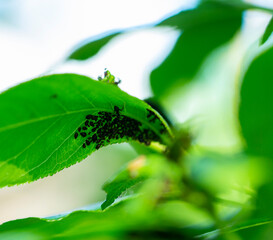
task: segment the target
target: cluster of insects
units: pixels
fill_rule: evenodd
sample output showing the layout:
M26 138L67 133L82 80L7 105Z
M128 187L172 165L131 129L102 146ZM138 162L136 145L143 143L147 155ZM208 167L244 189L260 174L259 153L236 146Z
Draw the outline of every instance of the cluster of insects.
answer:
M95 148L98 149L103 146L110 144L110 142L118 142L119 139L126 138L126 141L135 140L148 145L153 141L160 141L159 136L153 132L153 131L142 126L142 123L134 119L121 114L122 109L114 105L114 111L112 112L101 111L97 113L97 115L88 114L84 123L83 126L79 127L73 136L76 140L79 136L85 140L81 147L85 148L92 143L95 143ZM154 117L153 118L149 117L151 121L155 121L154 118L155 115L150 115Z

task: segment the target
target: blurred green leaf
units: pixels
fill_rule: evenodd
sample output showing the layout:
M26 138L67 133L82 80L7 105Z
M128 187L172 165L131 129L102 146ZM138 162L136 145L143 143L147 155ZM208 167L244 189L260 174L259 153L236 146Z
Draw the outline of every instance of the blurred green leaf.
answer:
M67 60L86 60L92 57L99 52L99 50L111 40L122 32L118 31L113 33L107 34L109 33L103 34L106 35L102 37L98 36L94 38L97 40L88 40L83 43L78 47L68 56Z
M265 43L271 35L273 31L273 17L272 17L268 24L264 33L261 39L260 45L261 43L261 45Z
M148 144L153 141L164 143L169 141L168 127L160 115L144 102L121 91L116 85L99 82L84 76L72 74L61 74L42 77L19 85L6 91L0 95L0 110L1 114L0 125L0 187L13 185L36 180L53 174L82 160L97 149L106 145L111 144L132 141L137 141Z
M181 175L181 170L175 165L171 162L169 162L166 158L159 154L150 154L145 156L143 155L128 163L126 167L122 169L115 175L104 184L103 189L107 194L106 200L102 205L102 211L109 206L123 193L130 188L140 183L145 182L148 178L152 179L161 185L161 182L165 183L167 180L170 187L172 178L174 185L177 185L180 179ZM160 186L157 190L154 186L153 189L154 193L157 192L160 196L161 192ZM148 195L150 194L142 190L141 191ZM149 183L146 184L149 185Z
M250 219L244 222L231 227L231 228L226 231L229 232L234 232L238 234L241 238L243 240L243 239L252 240L260 239L265 240L270 240L272 239L273 221L273 220L268 220L260 218L261 219Z
M272 206L273 198L273 180L271 175L271 179L258 188L258 190L254 199L255 204L253 210L251 214L248 218L245 223L243 223L236 227L234 231L238 231L241 236L245 239L253 240L258 239L269 240L272 238L273 230L273 210ZM272 169L272 164L268 165L269 169Z
M254 168L258 172L260 169L257 168L255 164L250 161L245 154L221 154L216 152L202 151L198 152L186 156L186 162L189 173L189 175L194 183L201 188L209 192L214 196L216 196L220 193L228 193L232 191L238 191L237 198L240 192L235 186L237 185L242 186L242 191L244 189L243 185L248 185L250 181L255 181L255 177L250 175ZM242 196L245 193L241 192Z
M124 201L104 211L77 211L62 217L53 219L41 218L29 218L12 221L0 225L0 240L16 239L20 240L45 239L148 239L196 239L193 237L208 230L202 225L188 225L185 221L186 217L182 217L190 214L194 218L193 214L196 210L189 208L184 215L182 210L186 210L188 206L179 203L169 204L151 212L147 212L144 216L136 212L128 212ZM202 215L200 216L196 215L192 223L197 223L199 218L204 219L208 218ZM179 211L179 217L173 212Z
M101 206L103 210L109 206L123 193L130 188L146 180L150 177L154 177L161 174L163 166L169 165L166 163L161 162L167 160L160 155L154 154L150 154L147 156L142 155L127 164L127 166L123 168L115 175L111 178L103 185L103 189L107 194L105 202ZM159 178L157 179L159 182L163 179ZM164 166L164 171L166 169Z
M126 223L122 225L120 219L124 218L124 213L120 213L119 217L117 214L117 209L109 209L111 210L103 213L99 211L76 211L68 215L53 219L28 218L19 220L12 221L5 223L0 226L0 239L6 240L7 239L18 239L22 240L41 239L88 239L91 237L102 239L115 239L122 236L123 232L128 226Z
M263 52L252 61L243 78L240 95L239 118L242 133L246 143L247 151L252 154L273 159L273 146L272 148L273 136L273 95L272 93L273 89L273 73L272 69L273 53L273 47Z
M172 51L162 64L151 73L151 86L156 98L159 98L163 96L174 88L182 85L192 80L195 76L205 59L212 51L231 40L239 29L241 25L242 17L242 11L235 7L214 2L205 2L193 10L183 11L172 17L162 22L159 26L164 25L174 26L183 31L181 35L178 39Z
M67 60L86 60L92 57L99 52L99 50L115 37L125 32L140 28L149 27L144 25L145 26L140 26L133 28L124 29L119 31L117 30L111 32L107 32L101 35L95 37L91 39L86 40L77 47L75 49L67 58ZM181 13L166 19L158 24L156 25L169 26L177 26L181 29L185 29L183 28L186 27L192 26L200 23L197 16L190 16L192 14L185 14L187 11ZM265 11L271 13L273 13L272 9L262 7L248 3L243 2L239 0L206 0L205 3L214 4L221 6L229 8L235 8L238 10L245 10L252 9ZM212 16L205 14L206 16L201 17L202 20L208 23L214 16L218 12L214 12ZM194 15L199 14L198 11L195 13L191 13ZM182 13L189 16L181 16ZM204 13L200 13L201 15Z
M268 220L269 219L273 219L273 210L272 206L273 198L273 181L270 181L259 188L257 194L255 216L257 218L263 218Z
M272 168L272 162L261 158L256 158L254 166L249 160L249 165L248 169L250 178L253 178L253 174L260 175L257 191L251 190L252 194L248 202L249 203L249 207L246 206L247 204L242 205L241 211L238 215L229 226L226 227L225 232L234 233L241 237L240 239L256 240L257 239L269 240L272 238L273 230L273 213L272 206L273 196L272 191L273 187ZM253 167L249 168L251 166Z
M232 239L245 240L243 239L252 240L260 239L265 240L270 240L273 234L269 235L268 234L269 232L272 233L272 225L273 220L253 219L249 220L249 219L239 223L238 222L231 224L227 225L223 228L221 229L217 229L200 235L198 236L202 239L214 239L221 240ZM266 228L269 228L271 231L265 231ZM262 233L266 233L262 237Z
M242 10L258 10L263 11L269 13L273 13L273 9L266 7L261 6L258 4L253 4L244 0L200 0L203 2L213 2L226 5L232 6Z
M103 210L109 206L123 193L130 188L135 185L147 179L148 175L146 171L145 170L147 163L146 164L146 159L144 156L140 156L140 157L131 162L123 169L118 173L110 179L103 185L103 189L107 194L106 199L101 206L102 210Z

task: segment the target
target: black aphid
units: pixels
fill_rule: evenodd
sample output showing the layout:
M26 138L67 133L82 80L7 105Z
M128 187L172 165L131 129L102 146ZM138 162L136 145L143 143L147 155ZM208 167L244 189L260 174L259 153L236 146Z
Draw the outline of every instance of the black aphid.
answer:
M119 112L122 110L118 107L116 106L114 106L114 110L117 115L121 114Z
M92 114L91 119L96 121L98 118L97 116L93 115Z
M114 84L116 85L119 85L121 83L121 79L118 79L117 83L115 80Z
M86 119L91 119L92 115L88 115L87 114Z
M86 148L86 144L84 142L82 146L84 148Z
M80 134L82 137L86 137L87 134L85 132L81 132Z
M97 146L96 144L96 146L97 151L101 146L99 143Z
M87 130L87 127L83 126L85 127L82 127L83 130Z
M74 138L77 139L78 135L77 131L74 135Z
M139 142L144 142L143 136L139 136L138 139Z
M94 143L97 139L97 135L95 133L92 137L92 141L94 141Z

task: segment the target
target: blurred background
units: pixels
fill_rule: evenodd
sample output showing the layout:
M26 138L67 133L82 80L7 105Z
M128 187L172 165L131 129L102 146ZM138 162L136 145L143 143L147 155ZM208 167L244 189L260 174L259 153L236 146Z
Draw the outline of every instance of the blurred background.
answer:
M121 35L114 39L93 58L84 62L63 62L65 58L77 44L83 40L114 29L122 29L134 26L154 24L163 18L181 10L194 7L198 1L192 0L144 0L132 1L118 0L114 1L104 0L99 1L53 0L42 1L28 0L0 0L0 92L17 84L45 74L65 72L70 72L87 75L95 79L103 74L104 68L108 68L111 73L122 80L121 89L136 97L143 99L151 96L149 77L151 70L161 63L171 50L180 32L166 27L152 29L148 27L134 32ZM244 16L243 31L235 36L232 42L219 48L211 54L203 65L197 76L198 80L184 88L178 89L170 96L166 96L163 105L176 123L182 123L191 120L197 136L196 140L197 144L213 150L228 152L234 152L241 148L241 142L238 131L234 98L242 64L245 60L247 49L258 41L257 37L262 34L270 18L268 14L261 12L248 11ZM90 204L104 200L105 195L101 188L102 184L127 161L134 159L138 155L127 143L103 148L87 159L53 176L28 184L7 188L0 189L0 223L14 219L33 216L44 217L81 208ZM257 0L250 2L273 8L273 0Z

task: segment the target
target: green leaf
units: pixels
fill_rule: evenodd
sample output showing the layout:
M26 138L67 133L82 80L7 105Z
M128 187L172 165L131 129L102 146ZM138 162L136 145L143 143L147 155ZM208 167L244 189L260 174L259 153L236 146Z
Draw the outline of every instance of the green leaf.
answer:
M122 32L119 31L118 32L110 33L111 34L106 33L103 37L95 37L96 40L88 40L83 43L78 47L68 56L67 60L86 60L92 57L99 52L99 50L111 40Z
M269 13L273 13L273 9L269 8L254 4L247 2L243 0L200 0L203 2L209 2L227 5L235 7L242 10L256 10L263 11Z
M0 240L18 239L20 240L53 239L129 239L135 238L140 239L195 239L195 237L208 229L198 219L207 220L207 216L196 214L196 210L189 207L185 204L177 202L169 203L151 212L147 212L143 215L136 212L128 212L127 205L122 202L104 211L76 211L58 218L29 218L11 221L5 223L0 226ZM186 215L190 215L193 219L189 222L195 224L190 228L188 222L183 217L186 210Z
M53 174L82 160L100 147L116 143L138 141L148 145L153 141L168 143L170 136L169 129L162 117L146 103L121 91L116 85L99 82L84 76L72 74L61 74L42 77L19 85L5 92L0 95L0 110L1 114L0 125L0 187L13 185L36 180Z
M228 225L221 229L216 229L210 232L207 232L198 236L202 239L240 239L255 240L257 239L270 240L272 235L267 233L272 233L272 226L273 220L255 219L251 219L242 222ZM271 231L266 231L266 230L270 230Z
M272 232L273 220L267 219L258 218L254 219L250 219L243 222L239 224L236 224L229 229L228 232L234 232L238 234L241 238L240 239L256 240L257 239L270 240L272 236Z
M273 124L272 126L273 118L273 96L272 92L273 88L273 73L272 69L273 53L273 47L270 48L259 55L251 62L243 78L240 95L239 118L242 133L246 143L247 151L251 154L273 159L273 150L272 146L273 138Z
M148 173L144 170L148 167L146 162L147 160L144 156L140 156L140 157L130 163L124 168L114 176L110 179L103 185L103 189L107 194L106 199L101 206L102 210L103 210L112 204L120 195L133 186L143 181L148 178Z
M273 17L272 17L266 28L266 29L261 39L260 45L264 44L268 39L271 35L273 31Z
M267 240L271 239L273 227L273 211L272 206L273 196L272 191L273 187L272 168L272 162L267 161L266 166L269 170L262 173L266 176L266 181L258 189L254 199L255 206L252 210L251 214L245 222L238 226L234 226L234 231L238 231L241 236L245 239L253 240L256 239L262 239Z
M78 46L80 47L76 47L74 51L68 56L67 60L86 60L94 56L104 46L111 40L118 35L128 31L132 31L136 29L147 27L151 27L153 25L145 25L132 28L124 29L120 31L115 30L110 33L108 32L101 35L85 41ZM266 12L273 13L273 9L266 8L236 0L232 1L233 0L222 1L216 0L214 1L212 0L207 1L207 2L224 6L236 8L238 10L249 10L247 9L261 10ZM184 26L190 26L196 23L191 19L195 20L191 16L187 17L181 16L181 14L172 17L161 22L155 26L159 25L170 26L175 26L180 25L180 29L184 29ZM206 16L208 19L212 16ZM207 18L201 20L207 21ZM183 22L180 21L180 18L182 18Z
M273 87L273 74L272 70L273 48L271 45L271 47L258 54L249 65L243 77L243 80L240 91L239 119L241 127L241 131L246 143L246 149L249 154L262 157L259 162L265 158L266 166L262 174L262 180L263 178L267 181L257 189L257 193L254 200L256 205L249 219L254 222L247 223L238 230L243 239L271 239L272 233L272 221L273 217L272 204L273 197L272 192L273 183L272 176L272 167L273 151L272 147L273 133L273 128L272 124L273 120L273 107L272 103L273 99L272 93Z
M222 4L209 2L201 4L198 8L191 10L183 11L172 17L164 21L160 25L167 25L174 26L183 31L181 35L178 39L172 51L162 64L151 73L150 83L156 98L161 98L175 87L183 85L193 80L202 64L206 58L212 51L231 40L239 29L241 25L242 11L234 7Z
M122 169L115 175L111 178L104 184L103 189L107 194L106 201L102 205L102 210L106 208L111 205L114 201L126 191L132 187L135 186L133 193L138 193L147 197L147 199L151 198L148 202L150 202L149 206L151 206L152 198L157 198L156 195L162 196L162 189L164 193L163 195L168 195L173 197L180 194L181 174L181 168L169 160L161 154L151 153L147 155L142 155L127 164L127 166ZM140 203L142 210L146 207Z
M121 212L119 217L116 209L105 212L95 211L76 211L68 215L53 219L41 218L29 218L7 222L0 226L0 239L4 240L13 239L27 240L46 239L88 239L91 237L102 239L107 236L107 239L118 239L128 227L126 224L121 225L120 219L124 219L124 214Z

